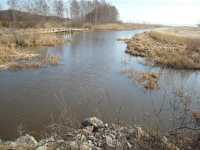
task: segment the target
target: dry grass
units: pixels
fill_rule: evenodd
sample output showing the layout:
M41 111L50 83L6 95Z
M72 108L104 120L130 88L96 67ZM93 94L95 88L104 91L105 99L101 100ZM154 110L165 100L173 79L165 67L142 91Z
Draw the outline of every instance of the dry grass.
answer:
M127 52L133 55L145 57L152 61L156 64L162 65L173 68L182 69L200 69L200 38L198 39L199 38L186 37L180 36L174 33L169 33L156 31L152 31L152 32L145 33L138 35L134 38L133 39L128 41L127 44L128 44L128 48Z
M140 24L128 23L110 23L108 24L103 24L93 25L92 28L94 30L101 30L105 31L104 30L106 31L109 30L107 31L112 30L127 30L140 29L153 28L157 26L155 25Z
M9 69L15 71L26 69L37 69L41 67L43 65L39 63L26 63L22 64L18 63L14 63L9 65Z
M59 44L63 44L65 42L63 38L54 34L33 34L35 33L28 34L16 32L12 32L14 33L5 34L4 36L0 36L0 65L3 65L9 62L18 61L16 60L30 58L30 56L36 56L32 54L31 54L26 51L27 48L33 47L50 46L54 46ZM52 64L58 64L59 60L55 58L50 58L49 62Z
M138 84L143 86L146 90L155 90L159 89L159 83L158 85L159 76L161 76L157 73L150 73L142 72L131 69L125 69L127 70L123 70L122 73L126 75L130 79L137 82Z
M61 60L59 56L50 56L45 59L37 62L30 62L30 61L11 63L8 65L8 68L13 71L23 70L26 69L26 70L29 69L36 69L50 65L58 65L60 64L60 60Z
M56 65L60 64L61 59L60 58L59 56L50 56L46 58L45 63L45 64Z

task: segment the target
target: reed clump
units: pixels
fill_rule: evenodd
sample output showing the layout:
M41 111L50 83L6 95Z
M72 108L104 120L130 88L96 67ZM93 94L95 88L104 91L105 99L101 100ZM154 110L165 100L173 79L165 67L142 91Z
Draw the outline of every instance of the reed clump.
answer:
M3 35L5 36L0 36L0 65L4 65L10 62L13 62L22 59L30 58L30 56L35 56L34 54L30 54L26 49L32 47L50 46L54 46L59 44L63 44L65 42L63 38L54 34L42 34L30 33L30 34L22 32L17 32L9 33L7 32ZM50 58L49 62L52 64L58 64L59 60L58 58Z
M37 69L41 67L43 65L39 63L22 63L24 64L18 63L14 63L9 65L9 69L15 71L26 69Z
M60 64L61 58L58 56L50 56L46 58L45 63L46 64L52 65L56 65Z
M150 91L159 89L159 83L158 83L160 76L158 73L150 72L145 72L139 71L132 69L126 69L121 72L124 74L130 79L137 82L137 83L143 87L144 87L145 90L150 90Z

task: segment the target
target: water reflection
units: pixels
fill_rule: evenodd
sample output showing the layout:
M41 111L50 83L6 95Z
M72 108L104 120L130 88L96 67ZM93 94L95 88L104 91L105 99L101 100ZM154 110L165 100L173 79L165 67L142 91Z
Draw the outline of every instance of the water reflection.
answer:
M82 118L94 115L101 117L103 120L108 122L122 120L126 123L136 123L144 125L158 125L163 129L168 129L173 124L178 125L172 121L179 121L174 116L173 109L177 112L184 110L183 107L177 107L182 101L176 96L178 89L184 89L184 95L191 95L192 102L190 106L192 110L199 110L199 100L199 94L198 92L200 80L198 72L193 72L177 71L144 65L144 59L131 57L124 53L126 46L125 44L116 40L122 37L129 37L143 31L137 31L100 32L75 34L64 38L72 38L72 42L62 45L46 49L41 51L44 56L55 55L60 57L62 61L61 65L54 67L51 66L37 70L25 70L17 72L13 72L5 71L0 73L0 130L2 138L9 138L17 136L17 129L18 125L23 124L27 130L32 132L37 135L45 129L46 125L50 123L52 116L57 119L63 110L68 113L67 118L70 120L81 120ZM145 72L157 72L160 74L159 85L160 89L158 91L148 92L129 79L120 72L124 69L130 68Z

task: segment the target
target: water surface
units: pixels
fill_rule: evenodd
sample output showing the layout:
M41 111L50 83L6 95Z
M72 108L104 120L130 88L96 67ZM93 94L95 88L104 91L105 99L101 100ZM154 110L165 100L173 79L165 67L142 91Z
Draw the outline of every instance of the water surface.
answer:
M130 55L124 53L126 46L124 43L116 40L117 38L126 37L130 37L137 33L142 32L140 29L134 31L98 32L92 32L76 34L72 38L72 43L60 46L52 47L42 50L43 55L56 55L60 56L62 60L60 65L43 68L37 70L7 71L0 72L0 138L9 139L13 138L17 136L17 128L22 125L26 131L36 135L42 131L51 122L52 118L57 118L59 113L65 108L68 119L74 120L95 115L108 122L113 121L122 120L126 123L135 123L145 125L149 125L153 123L159 124L163 129L167 129L177 123L171 118L180 113L182 109L181 101L176 101L174 94L177 90L180 90L191 99L191 105L189 106L192 110L199 111L199 95L198 95L200 79L199 72L194 72L177 70L163 69L156 67L145 66L142 59L128 56ZM145 90L143 87L128 79L121 71L130 68L143 71L153 71L162 73L159 81L160 85L160 90L150 92Z

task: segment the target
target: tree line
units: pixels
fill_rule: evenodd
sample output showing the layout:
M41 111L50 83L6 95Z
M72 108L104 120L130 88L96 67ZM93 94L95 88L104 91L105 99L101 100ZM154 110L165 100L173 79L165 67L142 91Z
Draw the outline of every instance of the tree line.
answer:
M114 22L118 21L118 18L119 14L117 8L104 0L53 0L7 0L7 3L9 7L9 9L22 11L31 13L32 14L36 14L46 16L56 16L62 18L69 18L73 21L75 22L88 23L94 24L101 23L105 23Z

